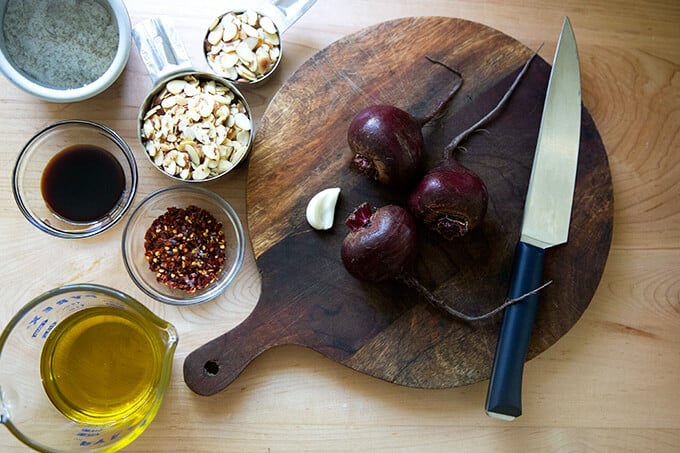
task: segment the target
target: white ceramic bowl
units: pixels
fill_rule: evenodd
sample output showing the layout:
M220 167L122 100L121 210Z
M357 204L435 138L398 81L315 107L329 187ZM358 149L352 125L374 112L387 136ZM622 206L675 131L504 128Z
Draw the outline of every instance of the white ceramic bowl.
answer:
M20 0L0 0L0 70L10 81L23 90L41 99L53 102L64 103L81 101L92 97L102 92L116 81L124 69L127 63L131 46L131 24L127 10L122 0L94 0L103 6L111 15L115 23L118 34L117 50L107 70L96 79L81 86L62 88L55 87L41 82L30 75L14 62L8 51L5 30L5 20L8 4Z

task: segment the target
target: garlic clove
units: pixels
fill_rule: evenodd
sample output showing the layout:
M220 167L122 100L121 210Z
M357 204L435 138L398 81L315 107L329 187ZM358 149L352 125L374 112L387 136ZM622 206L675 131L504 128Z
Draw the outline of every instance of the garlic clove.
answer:
M329 230L333 225L335 208L341 189L337 187L322 190L312 197L307 206L306 213L307 222L315 229L320 230Z

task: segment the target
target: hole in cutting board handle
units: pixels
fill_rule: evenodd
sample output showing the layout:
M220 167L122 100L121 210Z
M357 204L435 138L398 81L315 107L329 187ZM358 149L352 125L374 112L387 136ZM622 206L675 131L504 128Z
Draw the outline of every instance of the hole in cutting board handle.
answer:
M220 366L218 362L213 360L208 360L204 365L204 370L208 376L213 376L217 375L220 369Z

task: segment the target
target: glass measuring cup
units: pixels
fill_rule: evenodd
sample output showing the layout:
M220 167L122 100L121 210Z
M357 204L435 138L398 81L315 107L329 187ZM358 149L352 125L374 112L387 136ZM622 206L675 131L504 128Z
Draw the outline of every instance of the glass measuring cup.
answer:
M64 286L48 291L29 302L10 321L0 337L0 420L17 439L35 450L47 452L112 452L124 447L141 434L157 413L169 381L173 356L178 340L175 328L156 316L140 303L123 293L107 287L93 284L77 284Z

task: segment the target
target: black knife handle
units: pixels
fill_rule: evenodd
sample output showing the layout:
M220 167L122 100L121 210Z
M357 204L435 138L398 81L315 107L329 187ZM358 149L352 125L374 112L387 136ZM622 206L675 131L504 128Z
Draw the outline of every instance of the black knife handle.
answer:
M509 420L521 415L521 391L523 370L534 321L539 294L534 294L506 308L496 349L486 402L486 412L490 416ZM513 273L508 297L511 299L520 297L538 288L541 283L545 250L519 241L515 254Z

